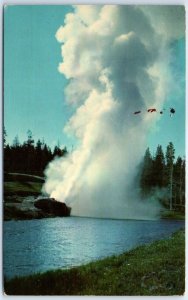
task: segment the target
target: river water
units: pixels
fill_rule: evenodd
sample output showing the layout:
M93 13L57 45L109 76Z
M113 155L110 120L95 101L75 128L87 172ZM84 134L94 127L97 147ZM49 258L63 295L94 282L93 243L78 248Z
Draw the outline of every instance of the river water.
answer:
M125 251L132 249L138 245L143 244L162 238L169 236L172 232L185 227L184 221L165 220L151 221L119 220L70 217L69 217L67 218L52 218L36 220L18 221L5 221L3 227L3 263L4 275L8 278L59 268L68 268L103 258L107 256L119 254Z

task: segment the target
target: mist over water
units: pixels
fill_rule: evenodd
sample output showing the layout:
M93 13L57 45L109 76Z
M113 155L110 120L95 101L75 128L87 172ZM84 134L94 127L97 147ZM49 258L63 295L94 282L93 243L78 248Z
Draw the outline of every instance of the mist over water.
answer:
M180 37L183 32L182 18L184 11L182 7L150 6L79 5L74 7L74 12L66 15L64 25L59 28L56 34L56 38L61 45L62 59L58 69L69 81L65 91L66 101L75 107L75 112L68 121L64 129L66 133L72 135L79 141L77 148L66 157L58 158L50 163L46 171L47 180L43 188L50 196L71 206L73 215L98 217L119 218L152 219L156 218L161 207L155 200L145 201L140 201L137 179L138 167L147 146L147 135L161 114L147 114L147 109L153 107L160 110L163 106L170 87L174 82L169 69L171 54L169 47L171 41ZM180 22L174 24L173 17L178 13ZM143 111L138 115L133 115L134 111Z

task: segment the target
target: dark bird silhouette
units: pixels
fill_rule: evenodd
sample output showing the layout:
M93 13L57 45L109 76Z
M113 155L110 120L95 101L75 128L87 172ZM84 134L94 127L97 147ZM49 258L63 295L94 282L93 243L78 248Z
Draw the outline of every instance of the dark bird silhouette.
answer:
M170 108L170 115L171 117L174 113L175 115L175 109L174 108Z
M175 109L173 108L171 108L170 111L170 113L174 114L175 113Z

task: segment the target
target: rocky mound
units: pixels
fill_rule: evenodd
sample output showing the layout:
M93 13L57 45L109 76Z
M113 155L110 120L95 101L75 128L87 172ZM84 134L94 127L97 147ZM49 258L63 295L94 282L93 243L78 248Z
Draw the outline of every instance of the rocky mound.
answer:
M56 216L70 216L71 208L69 207L64 203L57 201L53 198L43 198L34 202L34 206L39 209L40 209L45 212Z

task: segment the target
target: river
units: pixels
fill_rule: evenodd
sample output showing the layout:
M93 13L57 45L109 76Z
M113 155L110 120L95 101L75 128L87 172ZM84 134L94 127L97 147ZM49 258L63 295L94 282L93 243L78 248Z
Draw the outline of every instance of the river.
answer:
M46 271L52 269L60 268L64 269L83 264L109 256L119 254L135 247L138 245L146 243L169 236L172 232L185 227L184 221L167 220L149 221L123 220L101 219L72 217L66 218L52 218L36 220L16 221L5 221L3 227L3 263L4 275L8 278L40 272Z

